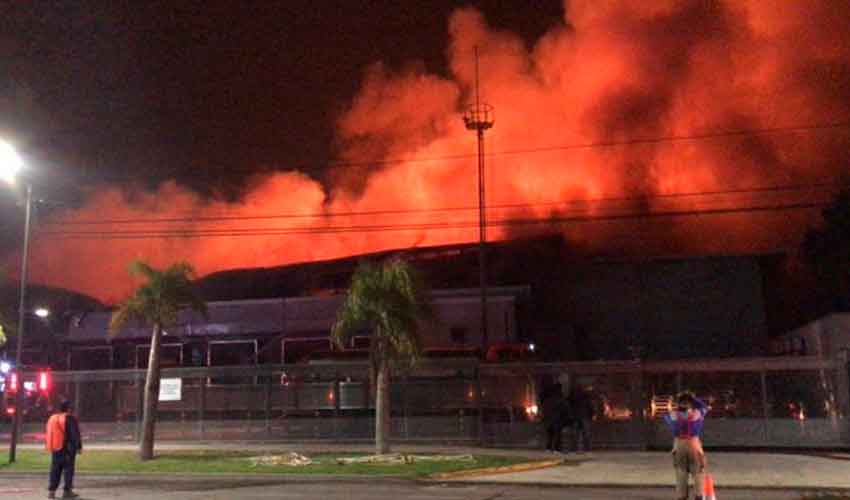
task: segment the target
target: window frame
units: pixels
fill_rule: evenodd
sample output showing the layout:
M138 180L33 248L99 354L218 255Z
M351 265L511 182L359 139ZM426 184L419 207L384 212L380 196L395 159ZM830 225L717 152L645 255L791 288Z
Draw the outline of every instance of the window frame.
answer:
M85 370L74 369L72 363L74 353L89 351L109 351L109 369L113 368L115 363L114 356L114 346L72 346L68 352L67 365L69 371L79 371L96 370L96 368L89 368Z
M165 343L161 344L160 348L170 347L174 347L176 346L180 348L179 355L178 367L183 367L184 355L184 349L185 343L179 342L172 342L170 343ZM139 353L141 349L145 348L150 349L151 344L136 344L134 352L135 358L134 365L135 369L147 369L147 367L141 367L139 363L140 359ZM160 355L163 353L161 348Z
M325 341L327 344L327 349L331 350L333 346L333 343L330 336L312 336L308 337L285 337L281 339L281 364L296 364L294 363L286 363L286 342L304 342L311 341L309 342Z
M258 348L258 343L257 339L245 339L241 340L223 340L207 341L207 367L212 368L212 359L213 347L214 345L237 344L253 344L254 350L253 355L254 359L254 363L250 365L222 365L225 366L258 366L257 360ZM252 378L254 381L247 384L229 384L213 383L213 377L207 377L207 386L227 386L250 385L257 385L258 381L258 377L256 376L244 378Z

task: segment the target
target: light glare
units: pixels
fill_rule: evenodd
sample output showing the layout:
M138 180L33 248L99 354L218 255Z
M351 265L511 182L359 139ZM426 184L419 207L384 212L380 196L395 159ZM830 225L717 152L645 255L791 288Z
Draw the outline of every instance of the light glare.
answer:
M0 177L7 182L13 183L16 175L23 166L23 162L13 147L7 142L0 140Z

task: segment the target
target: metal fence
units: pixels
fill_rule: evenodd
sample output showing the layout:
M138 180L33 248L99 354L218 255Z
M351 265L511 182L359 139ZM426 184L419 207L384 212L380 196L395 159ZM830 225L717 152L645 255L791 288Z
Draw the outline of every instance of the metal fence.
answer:
M393 440L460 441L498 446L541 446L541 425L531 417L542 379L559 379L565 387L581 386L590 390L595 409L591 436L595 447L641 448L669 446L671 441L662 417L670 410L674 393L684 389L693 390L712 407L705 429L706 447L734 446L757 447L837 448L850 446L848 366L845 359L828 360L806 357L655 362L609 362L544 364L486 364L465 360L428 361L411 370L396 370L391 387ZM367 364L359 363L324 363L305 365L273 365L163 369L162 378L174 401L160 401L157 428L158 440L372 440L374 430L372 397ZM133 441L138 438L145 371L141 370L54 372L53 404L62 398L74 399L86 439L102 441ZM43 415L33 410L25 420L24 441L37 441L42 437ZM0 425L0 433L8 432L8 422ZM568 427L565 436L570 443L571 431Z

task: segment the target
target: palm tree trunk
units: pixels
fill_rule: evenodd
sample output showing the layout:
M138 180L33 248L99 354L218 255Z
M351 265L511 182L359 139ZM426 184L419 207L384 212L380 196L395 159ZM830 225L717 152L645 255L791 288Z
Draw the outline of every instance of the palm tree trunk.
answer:
M389 379L390 375L389 368L389 362L385 359L381 359L378 364L376 388L376 415L375 419L376 425L375 433L376 439L376 454L384 454L390 452L390 445L389 441L390 433L390 410Z
M162 330L160 325L155 324L152 335L144 395L144 405L139 455L142 461L151 460L154 456L154 438L160 383L160 351Z

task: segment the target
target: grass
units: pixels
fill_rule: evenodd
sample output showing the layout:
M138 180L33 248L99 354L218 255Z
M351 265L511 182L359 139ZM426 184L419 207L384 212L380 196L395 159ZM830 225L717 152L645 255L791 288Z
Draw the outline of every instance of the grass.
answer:
M366 455L350 453L328 453L309 455L315 464L297 467L282 465L266 465L254 466L250 458L258 456L263 452L217 451L168 451L157 453L156 459L140 463L134 451L116 450L89 450L77 458L77 471L83 473L113 474L156 473L225 473L248 474L268 473L287 474L356 475L385 475L410 478L426 477L433 474L489 467L496 467L530 462L528 458L476 455L474 461L415 462L411 464L391 465L379 465L361 464L339 465L335 463L336 458ZM0 454L0 477L4 473L27 472L47 472L49 464L49 456L44 451L19 449L16 462L8 465L8 454Z

